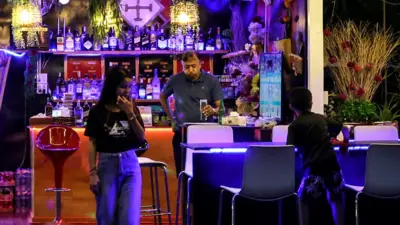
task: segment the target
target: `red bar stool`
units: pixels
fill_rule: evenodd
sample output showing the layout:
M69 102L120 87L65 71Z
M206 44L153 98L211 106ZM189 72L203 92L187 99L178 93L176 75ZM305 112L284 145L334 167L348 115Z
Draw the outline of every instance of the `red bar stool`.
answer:
M36 139L36 145L44 155L46 155L51 161L53 165L54 169L54 175L55 187L45 189L45 191L50 192L56 192L56 215L52 223L57 224L62 224L61 215L61 192L70 192L70 189L64 188L62 187L63 169L65 163L68 158L76 151L77 151L80 145L80 139L78 134L71 128L66 126L60 125L50 125L41 130L38 135Z

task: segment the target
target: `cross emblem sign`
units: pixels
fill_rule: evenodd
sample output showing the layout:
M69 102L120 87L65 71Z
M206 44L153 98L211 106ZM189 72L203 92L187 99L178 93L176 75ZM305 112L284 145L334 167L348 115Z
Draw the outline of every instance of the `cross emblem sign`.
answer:
M137 0L137 4L134 6L130 6L127 4L124 5L124 11L127 12L131 9L135 9L136 11L136 17L133 19L136 21L140 21L144 20L140 17L140 10L143 9L148 9L151 13L153 8L152 6L154 6L151 3L147 6L141 6L140 4L140 0Z

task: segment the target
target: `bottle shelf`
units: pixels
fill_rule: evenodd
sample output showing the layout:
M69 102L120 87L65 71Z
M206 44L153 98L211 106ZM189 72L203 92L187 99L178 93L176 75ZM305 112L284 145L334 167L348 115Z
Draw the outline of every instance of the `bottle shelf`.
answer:
M45 51L39 50L38 53L49 54L57 55L78 56L102 56L100 55L109 56L129 56L152 55L178 55L183 53L185 51L169 50L146 50L124 51L117 51L119 50L113 51L76 51L78 52L70 51ZM204 50L200 51L195 51L199 54L202 55L206 55L225 54L229 52L226 50L212 50L214 51L207 50ZM24 52L27 50L18 50L15 52Z

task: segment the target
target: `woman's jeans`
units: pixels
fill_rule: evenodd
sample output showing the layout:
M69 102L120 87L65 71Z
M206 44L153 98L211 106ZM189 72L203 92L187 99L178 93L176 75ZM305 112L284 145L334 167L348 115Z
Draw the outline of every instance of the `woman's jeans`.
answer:
M141 170L135 150L118 153L99 153L98 168L98 174L100 182L99 187L99 194L96 198L97 207L96 214L98 225L140 225L141 194L142 190L142 181Z

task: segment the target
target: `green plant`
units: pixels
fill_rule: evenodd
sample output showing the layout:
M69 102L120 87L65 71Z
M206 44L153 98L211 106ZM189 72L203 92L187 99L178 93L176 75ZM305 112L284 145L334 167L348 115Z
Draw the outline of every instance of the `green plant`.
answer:
M362 100L357 99L353 100L348 100L344 102L341 106L337 116L339 120L343 122L347 122L354 123L354 122L361 123L369 123L377 120L378 118L377 113L376 115L377 109L377 108L375 104L369 101L365 100Z
M399 108L398 107L398 102L393 103L394 97L392 97L392 99L388 102L390 103L385 103L384 105L380 106L378 106L378 115L379 121L390 121L392 122L400 118L400 111L395 109Z
M117 37L121 37L123 21L120 10L120 0L109 1L101 0L89 0L89 12L90 24L93 31L93 34L95 41L101 41L108 35L109 27L115 27L115 33Z

